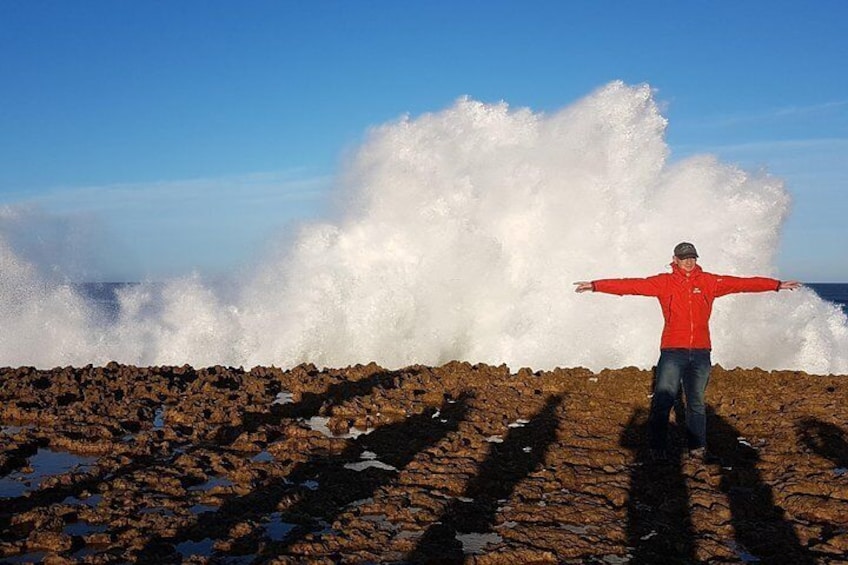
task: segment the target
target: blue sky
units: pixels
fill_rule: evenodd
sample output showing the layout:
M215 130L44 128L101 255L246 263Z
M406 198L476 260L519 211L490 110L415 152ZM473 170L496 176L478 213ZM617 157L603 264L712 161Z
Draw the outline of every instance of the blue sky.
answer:
M653 85L669 119L668 140L674 158L707 151L750 169L764 169L785 179L795 205L784 232L778 265L781 275L809 281L848 281L848 72L847 3L841 0L793 1L503 1L497 0L191 1L0 0L0 198L2 233L38 260L57 262L76 278L119 280L166 277L195 270L210 274L226 273L249 261L290 224L326 214L328 188L344 157L373 125L448 107L460 96L547 112L561 108L613 80Z

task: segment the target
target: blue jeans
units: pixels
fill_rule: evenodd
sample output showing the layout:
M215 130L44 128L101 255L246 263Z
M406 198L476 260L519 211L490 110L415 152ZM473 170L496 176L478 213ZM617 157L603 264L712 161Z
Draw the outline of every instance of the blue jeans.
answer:
M686 424L688 449L706 447L706 425L705 392L709 380L711 368L710 349L663 349L656 368L655 383L649 420L649 439L651 449L666 450L669 418L670 412L674 406L682 382L686 403Z

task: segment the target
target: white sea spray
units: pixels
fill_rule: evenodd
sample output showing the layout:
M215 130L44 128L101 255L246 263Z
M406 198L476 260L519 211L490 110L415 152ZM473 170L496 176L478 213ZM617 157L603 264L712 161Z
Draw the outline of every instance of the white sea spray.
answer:
M696 242L704 269L725 274L778 276L774 264L782 225L789 212L789 197L779 178L746 172L706 154L672 162L665 139L666 123L648 85L628 86L616 81L558 112L547 114L464 98L442 111L375 127L339 176L337 191L346 208L338 220L305 224L284 256L270 258L234 292L223 292L196 276L124 289L120 295L121 310L115 321L96 320L73 293L43 281L8 246L0 245L0 313L4 327L16 327L15 336L0 337L0 363L41 365L100 363L113 360L138 364L208 364L292 366L303 361L335 367L372 360L392 368L415 363L438 364L454 359L547 369L557 366L618 367L629 365L649 367L656 361L662 320L656 299L573 293L572 281L604 277L645 276L666 270L674 244L684 240ZM712 323L714 361L726 366L805 370L817 373L848 373L848 321L841 311L804 288L800 291L723 297L716 301Z

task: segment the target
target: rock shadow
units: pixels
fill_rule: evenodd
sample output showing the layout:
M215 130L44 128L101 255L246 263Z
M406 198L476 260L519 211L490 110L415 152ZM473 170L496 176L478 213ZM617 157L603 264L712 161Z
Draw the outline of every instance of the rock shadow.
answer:
M848 434L839 426L814 418L806 418L798 425L798 435L803 444L812 451L820 456L829 460L839 469L848 469Z
M228 555L256 555L258 559L287 554L287 548L308 534L321 531L348 507L373 495L378 488L390 483L403 468L418 454L458 429L467 412L470 396L464 394L455 400L448 399L438 410L440 418L434 418L437 409L428 409L401 422L384 426L350 441L350 445L340 454L316 458L296 466L284 481L279 481L255 490L246 495L228 499L217 511L201 514L196 524L166 539L154 539L137 555L140 561L165 563L182 561L174 546L184 541L225 540L231 537L234 526L245 522L264 523L273 515L288 529L280 539L268 539L267 535L255 529L233 543Z
M462 563L464 559L462 543L457 540L457 534L484 534L491 531L498 513L498 509L503 500L509 498L517 485L541 464L549 447L555 440L559 421L556 412L562 401L562 396L551 396L543 408L523 427L510 428L502 443L492 443L490 453L480 465L478 473L471 479L462 496L451 501L439 519L428 528L418 542L414 550L407 555L405 563Z

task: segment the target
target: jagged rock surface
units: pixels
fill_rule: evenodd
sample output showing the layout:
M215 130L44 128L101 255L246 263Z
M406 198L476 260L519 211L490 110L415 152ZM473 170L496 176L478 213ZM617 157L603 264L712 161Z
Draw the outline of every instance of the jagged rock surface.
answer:
M708 392L710 447L717 461L700 462L677 450L666 463L650 461L644 442L652 372L629 368L594 373L582 368L537 372L455 362L442 366L386 370L374 365L322 370L310 365L281 369L104 366L39 370L24 367L0 369L0 561L200 563L628 563L691 562L837 563L848 559L848 392L846 376L715 368ZM77 465L49 471L41 461L64 455Z

